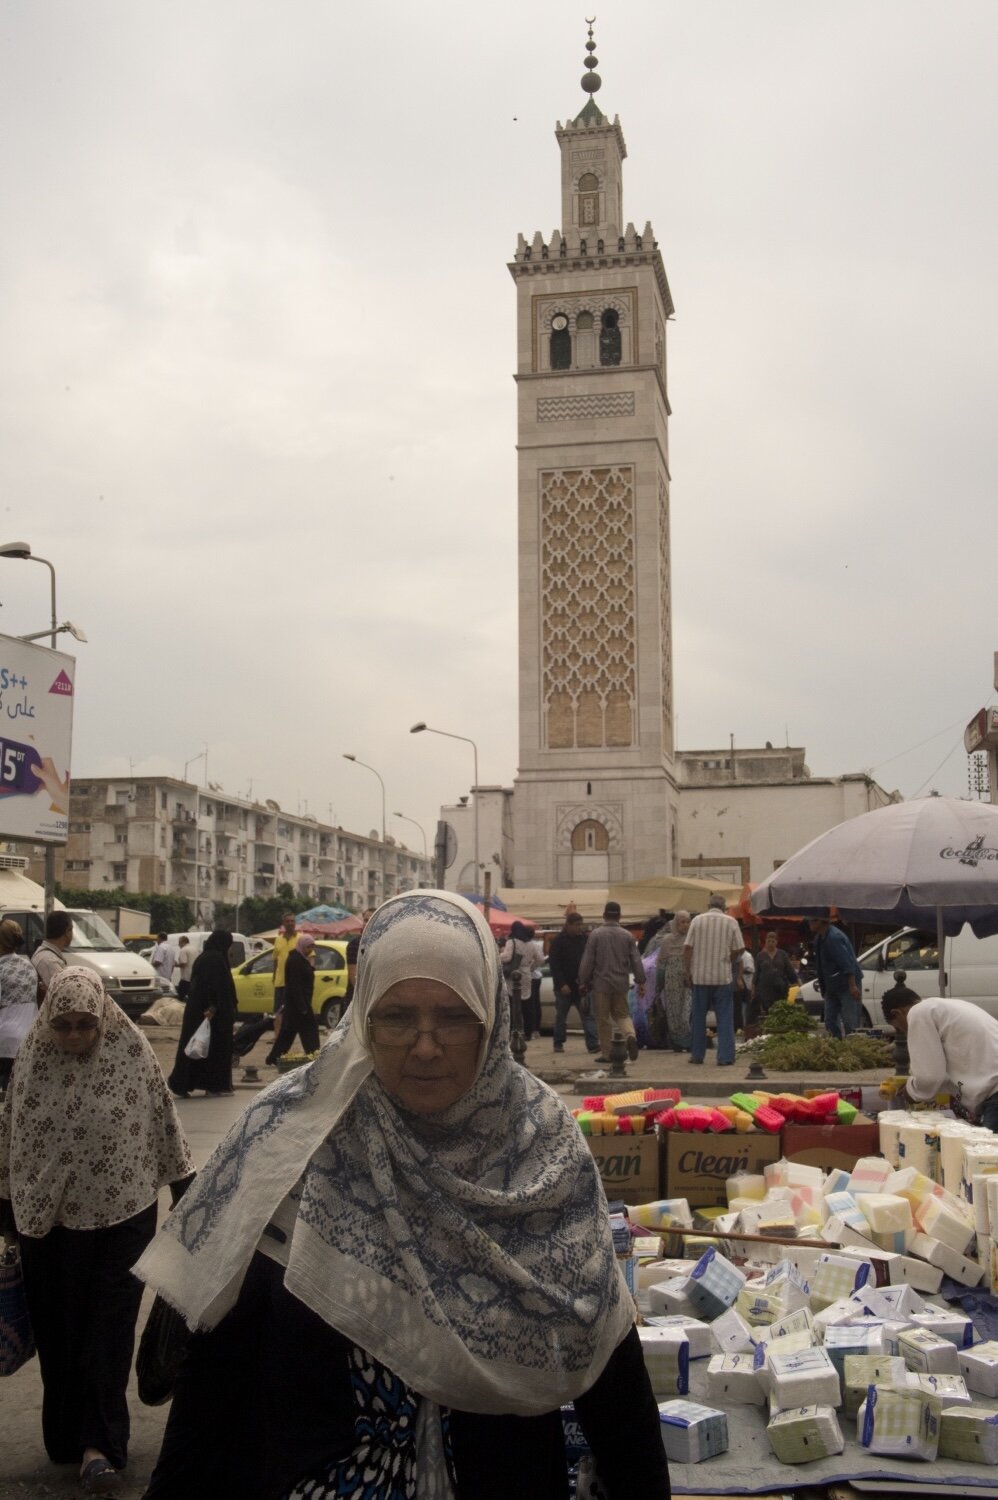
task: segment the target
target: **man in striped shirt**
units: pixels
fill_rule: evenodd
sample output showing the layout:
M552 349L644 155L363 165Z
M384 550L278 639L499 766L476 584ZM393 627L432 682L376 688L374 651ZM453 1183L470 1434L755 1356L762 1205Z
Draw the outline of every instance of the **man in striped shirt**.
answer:
M733 993L735 978L744 948L741 931L735 919L725 914L723 895L711 894L707 911L693 918L686 936L683 952L685 979L692 984L692 1036L690 1061L702 1065L706 1048L706 1017L709 1009L714 1008L717 1024L717 1065L733 1065L735 1058L733 1011Z

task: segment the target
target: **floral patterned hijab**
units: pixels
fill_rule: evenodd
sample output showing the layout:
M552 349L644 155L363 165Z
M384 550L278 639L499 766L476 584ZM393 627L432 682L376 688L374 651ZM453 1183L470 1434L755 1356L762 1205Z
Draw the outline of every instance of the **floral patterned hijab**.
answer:
M147 1040L110 998L93 970L69 965L52 980L40 1010L19 1051L0 1119L0 1196L10 1199L19 1233L41 1238L56 1224L75 1229L105 1228L131 1217L154 1202L161 1186L187 1177L194 1171L188 1147L161 1069ZM61 1052L51 1031L51 1021L69 1013L90 1015L98 1020L97 1038L90 1051L76 1056Z

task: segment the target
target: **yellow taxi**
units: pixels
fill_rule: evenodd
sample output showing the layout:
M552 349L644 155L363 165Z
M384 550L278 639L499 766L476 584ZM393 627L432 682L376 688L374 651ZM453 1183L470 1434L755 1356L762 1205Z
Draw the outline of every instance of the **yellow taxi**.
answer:
M315 978L312 1007L321 1024L331 1029L336 1025L341 1015L348 982L346 951L347 945L345 941L317 939L315 945ZM249 1019L260 1015L272 1013L274 1004L274 956L272 947L248 960L233 970L237 1001L237 1013L240 1019Z

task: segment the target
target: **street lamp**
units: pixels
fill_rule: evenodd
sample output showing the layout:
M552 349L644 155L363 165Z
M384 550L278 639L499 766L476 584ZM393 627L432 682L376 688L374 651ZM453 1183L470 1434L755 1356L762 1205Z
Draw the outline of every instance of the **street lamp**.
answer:
M57 635L61 627L57 626L56 593L56 578L54 566L50 561L32 553L31 545L21 540L0 545L0 556L18 560L28 560L37 562L47 567L50 574L50 630L41 634L49 634L51 648L55 649ZM45 915L52 911L54 903L55 867L55 845L46 843L44 861Z
M474 784L472 788L474 823L474 894L480 894L479 831L478 772L478 755L477 746L473 740L468 737L436 729L421 721L411 726L410 733L430 732L459 740L472 746L474 758Z
M372 766L360 760L353 754L343 752L343 758L367 769L375 775L380 783L382 804L382 855L381 860L382 872L382 899L384 899L386 882L385 873L387 865L386 830L386 799L385 784L379 772Z
M427 841L425 831L420 823L410 817L399 812L394 812L393 816L401 820L410 822L419 829L422 838L424 859L428 858L427 851Z
M59 625L53 630L49 629L39 632L19 636L18 639L26 642L30 642L40 639L44 636L48 635L53 643L55 635L65 632L70 633L78 642L87 643L88 639L82 629L71 622L67 621Z

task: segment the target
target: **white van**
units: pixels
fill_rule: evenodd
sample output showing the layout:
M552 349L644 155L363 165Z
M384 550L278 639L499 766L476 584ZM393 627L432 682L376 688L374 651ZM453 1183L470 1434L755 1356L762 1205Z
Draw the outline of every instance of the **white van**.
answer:
M68 909L57 900L54 904L55 910L70 910L74 927L73 940L67 952L67 962L90 968L97 972L111 997L131 1016L139 1015L161 995L155 972L146 960L128 951L104 920L93 911ZM24 934L24 955L30 957L45 935L44 889L24 875L28 862L24 857L0 855L0 919L14 919Z
M936 932L906 926L858 956L858 961L863 972L862 997L867 1023L884 1024L880 1002L884 994L893 987L895 971L902 970L906 975L906 985L925 998L939 995L939 955ZM998 935L978 939L966 925L956 936L944 938L944 959L947 995L979 1005L991 1015L998 1019ZM802 987L801 998L811 1009L822 1001L812 982Z

